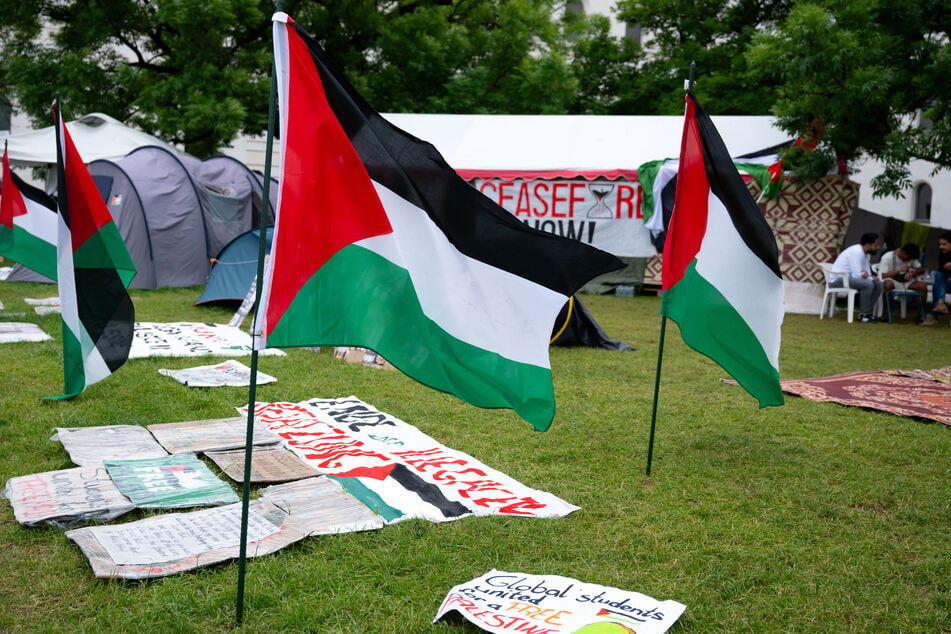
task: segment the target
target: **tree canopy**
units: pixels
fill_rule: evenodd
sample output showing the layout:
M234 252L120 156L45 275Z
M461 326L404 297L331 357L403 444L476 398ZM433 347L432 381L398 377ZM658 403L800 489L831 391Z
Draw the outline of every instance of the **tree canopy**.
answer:
M940 167L951 168L951 123L948 113L951 84L947 79L951 70L951 8L945 0L813 0L797 3L787 17L773 28L757 33L746 55L752 76L775 83L768 100L784 128L796 134L813 128L821 144L812 152L797 151L790 156L793 169L808 179L826 173L840 159L849 163L866 155L883 161L887 169L872 182L877 194L894 195L910 185L908 163L915 158L928 160Z
M580 15L576 2L554 0L284 0L283 8L317 39L363 95L380 111L405 112L563 114L682 114L683 82L693 61L697 68L696 94L711 114L756 115L775 114L792 138L808 132L820 134L815 151L792 150L787 160L806 179L825 173L839 160L855 162L868 155L886 162L886 172L873 183L879 193L895 193L908 185L908 161L918 157L951 168L951 122L948 118L951 8L946 0L618 0L616 17L641 29L645 40L612 37L606 17ZM270 0L0 0L0 90L39 124L51 122L49 104L58 92L68 117L101 111L179 145L194 155L212 154L241 134L259 134L265 131L271 57Z
M50 121L49 104L58 92L68 115L102 111L200 155L212 153L242 133L257 134L265 131L271 60L271 14L275 5L269 0L40 0L34 3L0 0L0 12L6 27L0 35L0 90L10 93L35 122ZM608 36L605 18L588 20L571 13L565 20L554 19L552 0L402 0L390 2L359 0L317 2L287 0L283 8L317 39L378 111L556 113L597 110L601 102L612 99L604 79L617 76L605 68L622 45ZM579 62L579 69L596 68L591 74L576 73L571 63Z

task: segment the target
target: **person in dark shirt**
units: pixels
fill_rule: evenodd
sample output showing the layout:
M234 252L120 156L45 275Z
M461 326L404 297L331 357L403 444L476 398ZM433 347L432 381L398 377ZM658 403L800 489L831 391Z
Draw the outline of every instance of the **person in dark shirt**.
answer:
M931 309L921 326L932 326L937 324L935 313L947 314L949 310L945 301L948 280L951 275L951 232L944 232L938 238L938 266L936 270L932 290L932 302Z

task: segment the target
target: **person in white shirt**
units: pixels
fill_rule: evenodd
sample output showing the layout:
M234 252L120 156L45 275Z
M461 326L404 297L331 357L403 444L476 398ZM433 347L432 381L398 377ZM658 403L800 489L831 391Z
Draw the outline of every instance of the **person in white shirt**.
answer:
M927 294L927 285L922 281L914 279L926 271L919 260L920 250L915 243L906 243L902 247L886 253L882 256L879 266L879 275L883 284L883 293L892 290L919 292L924 298Z
M836 259L833 265L833 272L838 274L849 275L849 287L859 290L860 316L860 321L865 324L876 320L871 316L873 309L882 292L883 286L882 281L875 277L872 272L870 259L871 255L877 253L880 247L879 236L874 233L866 233L861 236L859 243L851 246L842 251ZM845 286L841 275L830 278L830 286Z

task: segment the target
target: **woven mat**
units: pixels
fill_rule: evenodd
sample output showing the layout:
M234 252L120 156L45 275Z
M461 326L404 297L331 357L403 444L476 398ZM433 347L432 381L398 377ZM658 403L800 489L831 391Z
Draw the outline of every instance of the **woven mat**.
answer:
M784 392L819 402L830 402L885 411L902 416L922 418L939 422L951 426L951 365L934 370L885 370L873 372L856 372L821 378L784 380L779 381Z

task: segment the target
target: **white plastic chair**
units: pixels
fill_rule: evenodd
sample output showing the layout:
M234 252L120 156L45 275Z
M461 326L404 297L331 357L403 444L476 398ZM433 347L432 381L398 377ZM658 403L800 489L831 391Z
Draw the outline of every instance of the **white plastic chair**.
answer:
M859 291L849 287L849 277L847 272L834 272L832 263L819 263L823 273L825 281L825 290L820 311L820 319L824 318L826 311L831 319L834 315L836 300L840 297L846 297L847 301L847 319L848 323L852 323L854 310L855 298ZM833 277L840 277L842 281L842 286L831 286L830 283Z

